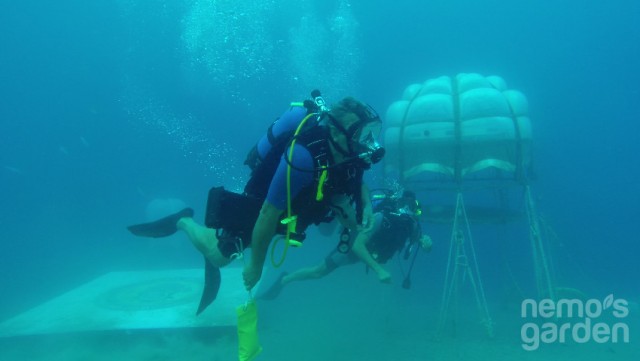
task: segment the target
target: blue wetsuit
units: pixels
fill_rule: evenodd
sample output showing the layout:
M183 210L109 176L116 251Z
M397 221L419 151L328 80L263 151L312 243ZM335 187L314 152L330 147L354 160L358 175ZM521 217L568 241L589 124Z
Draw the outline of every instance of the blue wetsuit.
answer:
M279 118L272 125L266 135L262 137L249 154L245 162L252 170L251 176L245 187L244 194L258 201L268 202L279 210L285 210L287 206L287 193L291 199L291 209L297 217L296 235L302 239L304 238L304 230L311 224L325 222L331 217L331 200L334 195L343 194L355 200L357 206L361 188L363 171L350 164L332 164L331 169L331 177L327 177L322 184L323 199L316 200L316 179L319 175L318 165L328 167L333 161L328 143L329 132L326 127L316 125L315 113L308 119L309 127L305 124L295 143L291 161L288 162L291 137L308 114L307 107L292 106ZM220 239L218 247L225 257L229 257L250 245L253 225L241 230L237 234ZM290 171L290 187L287 191L287 172ZM284 232L283 227L278 227L277 232Z
M282 116L278 118L271 128L272 137L277 138L286 133L295 131L298 126L307 113L307 109L303 107L299 107L293 106L284 112ZM257 145L257 150L260 157L264 159L272 147L272 145L268 135L264 135L259 141Z
M314 182L314 173L311 171L314 166L312 157L308 150L304 147L296 144L294 147L292 162L293 166L290 175L290 193L291 199L295 198L298 193L304 188L310 185ZM289 157L289 146L282 157L275 174L270 184L266 200L277 208L283 211L286 207L287 193L286 183L288 165L285 157ZM294 168L304 169L310 171L302 171Z
M296 144L294 148L292 162L290 190L291 200L304 188L312 184L314 180L314 170L313 157L305 147ZM266 200L280 210L286 209L287 190L286 186L287 172L288 165L285 157L289 157L289 147L287 147L284 153L280 158L279 164L271 181L266 198ZM296 107L294 106L285 112L272 126L271 131L274 138L277 138L283 134L288 133L293 133L307 114L307 109L303 107ZM272 148L272 145L267 134L259 140L257 147L258 154L264 158ZM302 171L295 168L297 168L309 171Z

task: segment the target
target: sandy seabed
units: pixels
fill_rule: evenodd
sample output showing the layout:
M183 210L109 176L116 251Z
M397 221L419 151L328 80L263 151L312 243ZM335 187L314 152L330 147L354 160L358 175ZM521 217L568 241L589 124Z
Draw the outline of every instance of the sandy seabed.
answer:
M496 326L496 336L490 339L478 324L471 323L454 335L450 329L447 335L436 336L431 326L425 327L423 321L433 324L430 320L419 317L410 325L404 317L373 316L365 318L366 311L352 314L353 318L341 317L329 320L322 312L308 313L301 309L287 311L286 305L272 305L272 313L261 312L259 335L264 351L255 360L275 361L380 360L408 361L427 360L539 360L628 361L640 359L640 347L631 339L631 343L605 344L590 343L544 344L536 351L525 351L522 347L517 324ZM238 360L236 328L229 327L138 330L132 331L122 330L10 337L0 339L0 360L30 361L113 360L127 361L132 360L157 361L182 360L199 361Z
M625 321L629 325L630 343L599 343L592 341L582 344L574 342L543 344L535 351L527 351L522 348L521 327L528 321L521 318L518 301L501 304L489 303L493 324L493 337L489 337L487 330L480 321L474 303L465 298L442 330L438 330L441 306L440 298L433 286L421 288L419 284L409 291L393 286L381 286L370 278L358 277L348 278L346 272L321 281L300 283L287 287L275 301L258 300L258 332L263 351L255 361L360 361L476 360L507 361L561 361L568 360L595 361L623 361L640 360L640 344L635 337L640 327L640 318L632 313ZM166 361L180 360L199 361L238 360L238 340L236 327L232 325L216 327L183 327L127 330L123 329L83 332L54 333L24 336L0 337L0 361L113 361ZM221 312L212 307L205 312Z

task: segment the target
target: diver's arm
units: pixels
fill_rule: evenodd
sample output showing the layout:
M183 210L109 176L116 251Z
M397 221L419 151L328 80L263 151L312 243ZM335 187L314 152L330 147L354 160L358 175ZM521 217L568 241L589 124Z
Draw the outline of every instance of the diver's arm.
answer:
M432 241L429 235L427 235L422 232L422 228L420 222L416 219L414 219L415 224L414 227L414 231L410 239L410 243L418 242L422 249L426 251L426 252L430 252L432 247Z
M380 213L378 218L374 217L372 205L369 190L365 183L361 183L361 198L363 210L362 224L358 226L358 232L355 240L352 246L352 250L356 256L376 273L380 281L386 283L391 282L391 274L383 268L373 257L366 246L369 242L377 229L376 224L382 222L382 216Z
M371 217L371 225L368 227L359 231L352 246L352 251L357 257L374 271L375 271L380 281L388 284L391 280L391 274L383 268L373 257L366 246L370 241L373 235L378 228L375 225L382 222L382 215L378 213L378 217Z
M270 203L265 201L262 207L257 220L253 229L251 245L252 250L251 255L251 259L245 266L243 273L245 287L249 290L254 287L256 283L260 280L268 248L275 233L278 222L282 211Z
M353 243L352 250L356 256L374 271L375 271L380 281L388 284L391 280L391 275L373 258L365 246L365 242L362 241L360 235L359 235Z
M373 228L374 224L373 213L373 209L371 201L370 194L369 190L365 183L361 183L361 198L363 210L362 217L362 223L360 226L361 230L369 230Z

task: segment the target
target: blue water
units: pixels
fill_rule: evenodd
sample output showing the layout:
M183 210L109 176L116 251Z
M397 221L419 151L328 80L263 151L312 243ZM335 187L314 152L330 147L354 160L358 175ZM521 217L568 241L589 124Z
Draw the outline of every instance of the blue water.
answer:
M0 6L0 244L0 321L109 271L200 266L200 255L182 238L154 243L134 238L126 232L125 225L145 220L148 204L155 199L176 199L193 206L201 217L208 188L217 184L239 191L249 173L242 164L246 152L290 102L306 97L311 88L320 88L331 103L348 94L363 98L383 114L409 84L444 75L471 72L504 77L510 88L521 90L528 98L534 133L535 179L531 185L540 211L559 237L552 249L557 277L563 286L574 286L600 299L610 293L638 301L638 206L640 202L640 91L640 2L629 0L597 1L398 0L379 5L369 1L268 1L252 2L188 0L44 1L4 1ZM477 246L486 286L491 301L500 298L502 271L497 243L481 242ZM447 232L434 227L436 247L428 262L419 263L412 283L418 284L421 276L444 273L448 247ZM510 244L509 256L524 290L532 290L529 242ZM310 264L325 255L321 249L318 256L294 260L294 265ZM441 276L436 284L423 292L442 293Z

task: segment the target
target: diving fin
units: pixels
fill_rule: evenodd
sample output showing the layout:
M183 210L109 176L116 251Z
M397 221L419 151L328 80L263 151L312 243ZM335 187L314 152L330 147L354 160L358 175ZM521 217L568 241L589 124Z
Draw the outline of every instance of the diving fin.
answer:
M216 298L220 287L221 282L221 278L220 269L216 267L205 257L205 265L204 270L205 274L204 281L204 286L203 291L198 309L196 313L197 316L204 311Z
M153 222L146 223L129 226L127 227L130 232L136 236L156 238L169 236L177 232L177 223L181 217L193 217L194 211L190 208L186 208L178 212Z

